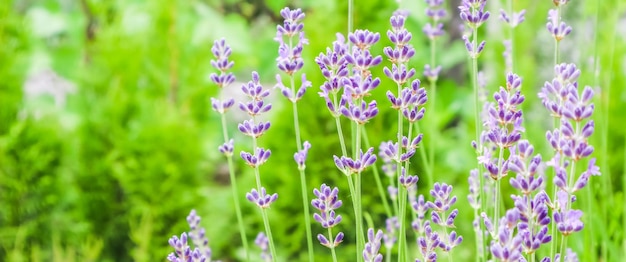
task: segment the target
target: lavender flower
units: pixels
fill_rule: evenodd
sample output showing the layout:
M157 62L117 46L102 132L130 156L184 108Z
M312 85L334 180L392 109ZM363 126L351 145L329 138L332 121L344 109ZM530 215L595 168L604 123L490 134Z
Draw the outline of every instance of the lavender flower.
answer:
M246 193L246 197L250 202L254 203L260 208L264 209L269 208L271 204L277 200L278 196L276 193L269 195L266 193L266 189L264 187L260 187L260 192L253 188L250 192Z
M221 88L226 86L234 82L236 77L231 73L226 73L226 71L231 69L234 64L234 62L227 60L231 54L231 48L226 44L225 39L215 40L213 47L210 49L217 60L211 60L211 65L216 69L220 71L220 74L213 73L210 75L210 79Z
M304 26L302 21L306 15L300 9L292 10L286 7L279 12L284 19L284 22L282 26L278 24L275 40L279 42L279 49L278 68L289 75L291 75L302 68L303 62L301 55L304 44L308 44L308 40L304 36L303 30ZM296 46L291 46L291 42L296 35L299 37ZM289 43L284 42L284 35L289 39Z
M218 148L219 151L226 156L228 156L228 157L233 155L234 147L234 141L235 140L231 139L230 140L224 143L220 146Z
M246 164L254 168L255 168L263 164L267 161L271 154L271 152L269 149L257 148L255 154L251 154L247 152L243 151L240 154L241 158L246 162Z
M469 27L474 29L479 27L489 18L490 14L489 12L484 10L486 4L486 0L463 0L459 8L460 13L460 17Z
M430 225L430 221L426 220L423 226L423 231L426 235L418 237L417 242L420 252L423 258L423 260L416 259L416 262L432 262L437 261L437 256L436 249L444 246L444 245L440 238L438 233L432 230Z
M201 222L201 217L198 216L196 211L193 209L187 217L187 221L190 227L189 237L202 254L205 257L210 260L212 256L212 252L209 246L208 238L206 236L205 229L199 226L200 220Z
M425 204L431 211L431 222L447 228L455 228L454 221L458 214L458 209L454 209L449 214L445 214L457 200L456 196L451 196L452 186L442 183L435 183L433 189L429 192L434 198L434 202L429 201ZM448 239L441 241L441 246L445 251L449 251L453 248L461 243L463 239L462 237L457 235L456 231L451 231L449 235L443 236Z
M519 12L513 12L511 16L508 15L507 12L502 9L500 11L500 18L508 24L509 24L509 26L514 28L526 19L525 18L524 16L526 12L526 10L522 10Z
M353 174L359 174L366 168L372 165L377 159L375 154L373 154L373 148L369 148L365 153L361 150L357 159L353 159L348 157L343 156L341 157L333 156L335 164L339 170L343 172L345 175L349 176Z
M187 220L191 230L188 235L187 233L182 233L180 237L176 236L172 236L168 241L169 245L174 248L174 252L169 254L167 257L168 261L175 262L211 262L212 253L208 243L204 228L198 226L201 219L197 214L195 210L192 210L187 218ZM195 248L192 249L188 241L189 237Z
M555 9L550 9L548 15L548 22L546 25L547 30L551 33L557 42L562 40L563 38L571 33L572 29L570 26L569 26L564 22L560 21L559 12L559 11Z
M400 225L397 217L393 216L395 217L387 218L385 222L386 226L385 231L383 235L383 243L385 246L387 250L391 250L396 242L397 242L397 234L400 227Z
M365 245L363 252L363 257L366 262L382 262L383 256L379 252L381 245L381 241L383 237L383 233L381 229L374 233L374 229L369 228L367 233L368 241Z
M262 261L267 262L273 261L272 255L271 254L269 250L269 241L267 237L263 232L259 232L254 242L261 250L261 252L260 256L262 260Z
M299 170L304 170L306 166L305 165L309 149L311 148L311 144L307 141L306 140L303 144L303 149L294 154L294 159L297 165Z
M515 208L507 211L506 215L501 220L497 235L497 240L493 240L490 248L492 255L500 261L512 262L516 262L523 258L522 253L522 237L518 234L514 233L516 227L519 219L519 214Z
M336 215L335 210L342 206L342 201L338 199L338 195L339 191L337 187L332 189L325 184L322 184L319 190L314 188L314 193L317 198L316 198L311 201L312 206L320 212L314 214L313 218L325 228L333 228L342 221L342 215ZM332 249L340 244L343 240L344 234L340 231L331 243L332 235L329 235L329 238L321 234L318 234L318 239L322 245Z

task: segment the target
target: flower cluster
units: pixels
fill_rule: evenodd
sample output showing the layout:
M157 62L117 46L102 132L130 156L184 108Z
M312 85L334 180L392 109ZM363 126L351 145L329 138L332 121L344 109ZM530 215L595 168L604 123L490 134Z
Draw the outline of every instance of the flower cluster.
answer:
M265 133L271 127L270 122L256 122L256 119L260 114L268 112L271 108L271 104L263 100L268 97L270 92L264 89L260 83L260 79L257 72L252 72L252 80L247 83L242 85L242 90L244 94L248 96L250 100L246 102L240 102L239 107L242 111L247 113L251 118L242 122L238 126L239 130L245 135L252 137L253 143L254 153L250 153L245 151L241 151L240 155L244 162L256 170L270 158L272 152L268 149L257 147L257 139ZM260 175L256 171L256 177L257 187L246 194L247 199L262 209L269 208L272 203L277 199L278 194L267 194L266 189L261 186Z
M506 79L506 87L500 87L499 91L494 94L495 104L490 103L486 106L487 114L483 122L487 130L482 132L480 145L473 144L480 154L478 159L488 172L493 180L499 180L508 174L508 160L504 162L503 155L503 150L516 144L521 139L521 134L524 130L522 123L522 112L519 107L524 100L524 96L520 92L522 80L519 76L509 73ZM499 151L499 155L494 154Z
M181 234L180 238L176 236L172 236L168 241L171 247L175 248L175 252L169 254L167 259L172 262L211 262L212 253L208 244L208 240L205 233L205 229L199 226L201 219L193 209L187 217L187 221L190 227L190 232ZM189 238L195 247L193 250L190 245Z
M292 10L288 8L284 8L279 12L284 19L283 25L278 25L275 40L279 42L279 46L277 62L278 69L287 74L292 81L291 88L284 86L280 73L276 75L277 86L285 97L294 103L301 99L311 84L306 78L305 74L301 74L301 85L296 92L293 82L294 74L302 68L304 64L302 56L303 45L308 44L308 40L304 37L304 25L302 21L306 15L299 9Z
M259 232L256 237L254 242L256 246L258 246L261 250L261 252L260 256L262 261L265 262L269 262L273 261L272 255L271 254L269 250L269 240L266 235L262 232Z
M561 122L553 131L546 132L546 137L549 143L554 150L556 155L547 163L555 169L554 185L560 190L556 196L556 201L554 213L554 219L560 232L565 236L582 229L582 223L580 219L582 211L571 209L573 194L586 186L591 176L600 175L599 169L595 164L595 158L590 159L587 164L587 168L577 177L575 165L583 159L591 155L594 149L588 142L588 138L594 133L594 120L589 120L594 110L594 105L591 101L594 93L591 87L587 86L579 92L578 77L581 73L574 64L560 64L555 67L555 78L550 82L546 82L539 95L545 107Z
M489 18L490 14L488 11L485 11L486 0L463 0L459 8L460 13L460 17L465 23L469 28L475 31ZM485 44L484 40L480 44L475 41L470 41L468 36L464 34L463 38L467 50L471 58L476 59L480 54L484 48Z
M330 233L330 228L334 227L342 221L342 215L336 215L335 210L342 206L342 201L338 199L338 188L331 188L323 183L318 191L317 187L313 192L317 198L313 199L311 203L314 208L318 210L319 213L315 213L313 217L317 222L321 224L323 228L328 228ZM322 245L332 249L340 244L343 240L344 234L340 231L333 240L332 235L329 235L328 238L322 234L318 234L318 239Z
M382 230L379 230L374 233L374 229L369 228L367 234L368 241L365 245L365 247L363 251L363 255L364 261L369 262L382 262L383 256L379 252L381 245L381 241L383 238L383 234Z

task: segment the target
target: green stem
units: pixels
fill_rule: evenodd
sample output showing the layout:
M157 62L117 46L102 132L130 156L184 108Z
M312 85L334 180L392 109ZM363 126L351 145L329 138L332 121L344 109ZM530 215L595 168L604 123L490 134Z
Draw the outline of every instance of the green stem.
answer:
M515 54L515 28L512 26L510 26L510 49L511 69L510 67L511 72L515 72L515 58L514 60ZM509 14L512 18L514 15L513 1L512 0L508 0L508 4Z
M479 96L477 76L478 72L477 57L473 56L471 57L472 67L471 78L474 94L475 128L475 141L478 145L478 149L481 150L482 145L480 142L480 109ZM483 176L484 170L484 166L477 162L479 173L479 191L478 196L480 200L481 204L481 209L486 210L487 208L487 204L484 195L483 189L485 185L485 181ZM474 27L472 37L472 44L475 50L477 50L477 39L478 31L476 27ZM481 237L482 241L479 244L482 246L480 254L477 254L482 258L486 258L485 253L485 240ZM483 232L483 224L479 222L480 232Z
M335 246L334 239L332 235L332 230L330 226L328 229L328 234L329 238L328 239L330 242L331 243L331 247L330 247L333 260L333 262L337 262L337 259L335 250ZM311 261L313 261L312 259Z
M232 155L226 155L227 159L231 184L231 187L237 220L241 239L244 250L246 254L246 261L250 261L250 257L247 238L243 221L241 208L239 202L239 196L237 182L234 170L234 165ZM229 140L228 134L226 126L226 119L225 114L221 114L222 129L224 138L224 142L227 143Z
M364 249L365 243L365 237L363 229L363 223L362 206L361 199L362 185L361 180L362 182L362 176L361 172L358 172L355 177L356 183L356 207L358 212L356 217L357 237L357 243L358 243L357 247L359 252L356 253L360 252ZM359 159L360 155L361 147L361 131L362 125L356 124L354 129L356 132L355 151L355 155L354 160Z
M300 173L301 189L302 198L304 210L305 230L306 230L307 242L309 261L314 261L313 240L311 229L311 222L310 217L309 204L307 192L307 188L305 170L299 168ZM301 140L300 131L298 111L297 103L294 101L292 101L293 108L294 130L295 128L296 143L298 152L302 150L302 144ZM290 82L291 86L292 94L296 94L294 79L293 75L290 75ZM290 39L290 46L291 44L291 37Z
M495 195L494 217L493 219L494 229L495 232L499 232L498 223L500 216L499 212L500 210L500 204L501 196L500 192L501 188L501 183L502 177L500 177L504 155L504 148L500 147L499 148L499 153L497 165L498 174L497 175Z
M431 117L429 134L429 156L427 160L430 164L429 166L424 168L427 174L429 184L433 184L432 177L434 172L435 160L435 156L434 152L435 146L435 142L437 139L437 118ZM436 111L436 107L437 81L433 79L430 80L431 94L429 97L431 115ZM431 39L430 42L431 55L430 59L431 67L436 68L435 62L436 56L436 50L435 39ZM436 21L432 23L435 25Z
M363 249L359 247L359 242L363 236L358 232L362 232L362 226L358 219L356 219L356 227L357 249L355 253L357 258L356 261L363 261L363 256L362 258L361 253ZM353 199L356 199L356 195L354 183L351 176L347 176L348 184L349 182L349 187L352 198ZM355 200L353 202L353 207L355 215L355 218L358 217L358 202Z
M272 257L272 261L276 261L277 258L276 251L274 244L268 216L267 214L267 210L265 208L261 208L262 215L265 228L266 234L268 238L269 246Z
M561 239L560 256L559 262L565 261L566 252L565 251L567 244L567 237L566 235L562 235Z
M399 216L398 218L400 222L399 236L398 241L398 249L399 247L398 256L398 262L403 262L407 261L406 239L405 220L406 208L407 194L407 190L403 185L398 184L399 194L398 192L399 198Z

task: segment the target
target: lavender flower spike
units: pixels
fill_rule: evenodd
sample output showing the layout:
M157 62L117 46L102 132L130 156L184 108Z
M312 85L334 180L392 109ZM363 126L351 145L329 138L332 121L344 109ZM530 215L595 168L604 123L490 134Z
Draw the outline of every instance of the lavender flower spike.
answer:
M249 192L246 194L246 198L251 202L256 204L259 208L265 209L270 207L271 204L277 200L278 196L279 195L275 193L271 195L267 195L265 187L261 187L260 192L255 189L253 189Z
M379 252L381 245L381 241L383 237L383 233L382 230L378 230L375 235L374 229L370 228L367 233L368 241L365 245L365 249L363 251L363 257L366 262L382 262L383 256Z
M304 170L306 166L305 165L309 149L311 148L311 144L307 141L306 140L303 144L303 149L294 154L294 159L298 166L299 171L300 170Z
M263 262L269 262L273 261L271 254L269 250L269 241L267 237L263 232L259 232L254 242L261 250L261 254L260 256Z
M228 60L228 59L232 52L230 48L226 43L224 39L220 39L215 41L213 46L211 50L216 59L210 61L211 65L216 69L220 71L220 74L213 73L210 75L210 79L221 88L230 84L234 82L236 77L231 73L226 73L226 71L231 69L234 64L234 62Z

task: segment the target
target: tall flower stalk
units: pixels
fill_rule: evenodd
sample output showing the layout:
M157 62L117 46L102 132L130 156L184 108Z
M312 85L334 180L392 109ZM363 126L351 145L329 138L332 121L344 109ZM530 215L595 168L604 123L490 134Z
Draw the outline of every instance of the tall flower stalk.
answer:
M398 220L400 225L398 241L399 247L399 261L407 260L406 221L406 215L408 195L408 189L417 183L418 177L409 175L410 171L409 166L410 158L415 155L418 146L422 140L422 134L413 135L413 125L423 118L425 111L424 105L428 99L425 89L421 87L418 79L411 80L415 74L415 69L409 68L408 63L415 53L414 48L409 43L412 37L411 33L406 30L405 25L406 15L398 11L390 18L391 28L386 34L394 46L385 47L383 51L385 55L392 64L391 68L385 67L384 74L395 83L397 92L387 91L386 95L393 109L397 111L397 143L389 142L380 146L386 157L396 163L396 169L398 196ZM404 123L405 119L409 123L408 134L404 136Z
M562 39L571 33L572 29L571 27L561 20L561 10L563 6L567 4L570 0L556 0L552 2L555 4L555 9L550 9L548 13L548 22L546 23L546 27L549 33L553 36L554 40L554 67L558 66L560 62L560 51L559 46ZM555 116L553 122L553 129L559 129L559 117ZM553 241L551 247L551 255L555 254L556 245L556 241ZM552 199L555 199L557 195L557 188L553 187ZM556 234L556 226L557 225L553 224L550 232L554 235ZM559 164L560 165L564 164L561 161Z
M234 99L228 97L225 101L221 101L215 98L211 98L212 108L221 115L221 121L224 143L219 147L219 151L224 154L227 159L233 200L234 202L240 236L246 255L246 261L250 261L247 239L240 206L239 201L239 195L237 182L235 174L233 159L234 141L229 138L225 113L230 108L234 105ZM211 50L216 59L211 61L212 66L219 71L219 74L213 73L210 76L211 80L220 88L224 88L231 84L235 81L235 76L231 73L226 71L231 69L234 63L228 59L232 52L230 48L223 39L215 41Z
M342 216L336 214L335 210L342 206L342 201L338 199L338 188L331 188L325 184L322 184L319 190L314 188L314 193L317 198L313 199L311 202L312 206L320 212L314 214L314 219L322 225L322 227L327 229L328 236L319 233L317 237L320 243L331 250L332 257L334 262L337 262L335 248L343 241L344 235L343 231L338 233L333 237L332 229L342 221Z
M472 41L470 41L468 35L462 36L471 61L471 69L470 73L474 94L475 131L475 138L474 142L477 149L477 154L481 151L482 145L480 145L480 110L478 80L478 64L477 60L485 45L485 41L478 43L478 28L489 18L490 13L485 10L486 0L463 0L459 7L460 17L471 30ZM481 164L478 164L478 172L479 188L477 196L481 209L486 208L486 198L483 191L486 183L483 174L483 168ZM484 248L480 248L479 258L485 258ZM480 240L479 246L484 247L484 243ZM481 228L478 232L482 232Z
M275 40L279 42L279 56L277 60L277 64L279 69L289 76L288 86L284 85L282 80L280 74L276 74L277 87L281 89L282 94L292 103L293 119L294 125L296 146L299 153L303 152L303 146L301 138L297 102L302 98L308 88L311 84L306 78L305 74L301 74L301 85L296 91L295 79L295 75L303 66L302 52L304 44L308 44L308 40L305 38L303 29L304 25L302 21L306 15L300 9L292 10L288 8L283 8L280 13L284 20L284 25L277 25L277 34ZM314 260L310 215L308 203L307 188L304 160L302 163L297 163L300 176L302 200L303 202L305 227L307 239L308 255L310 261Z
M578 176L576 167L579 161L593 154L594 147L588 144L588 139L593 133L595 128L594 121L590 120L595 108L592 100L594 93L590 86L585 86L581 92L579 88L578 79L580 72L574 64L561 64L554 67L556 76L551 82L545 83L539 94L543 104L554 117L560 120L560 125L553 130L546 133L546 138L555 152L554 156L548 163L555 171L554 181L555 189L555 203L552 207L554 220L552 231L558 230L561 234L560 253L564 253L567 246L567 236L582 229L582 222L580 218L583 211L572 209L572 204L575 198L574 193L586 186L591 176L600 175L599 169L595 164L595 158L591 158L587 163L587 168ZM554 244L551 250L551 255L555 254Z
M267 90L264 90L260 82L259 76L257 72L252 72L252 80L242 86L242 91L251 99L247 102L239 104L239 108L244 112L248 114L251 118L240 123L238 127L243 134L252 138L252 147L254 151L252 153L241 151L240 155L247 165L253 168L255 175L256 187L246 194L246 198L251 202L257 205L260 209L271 255L274 261L276 258L276 250L274 244L270 225L267 210L274 201L278 198L278 194L268 194L266 190L262 185L259 167L265 163L271 155L271 150L258 147L258 138L264 134L270 127L270 122L264 122L257 119L259 115L268 112L271 108L271 104L263 101L271 93Z

